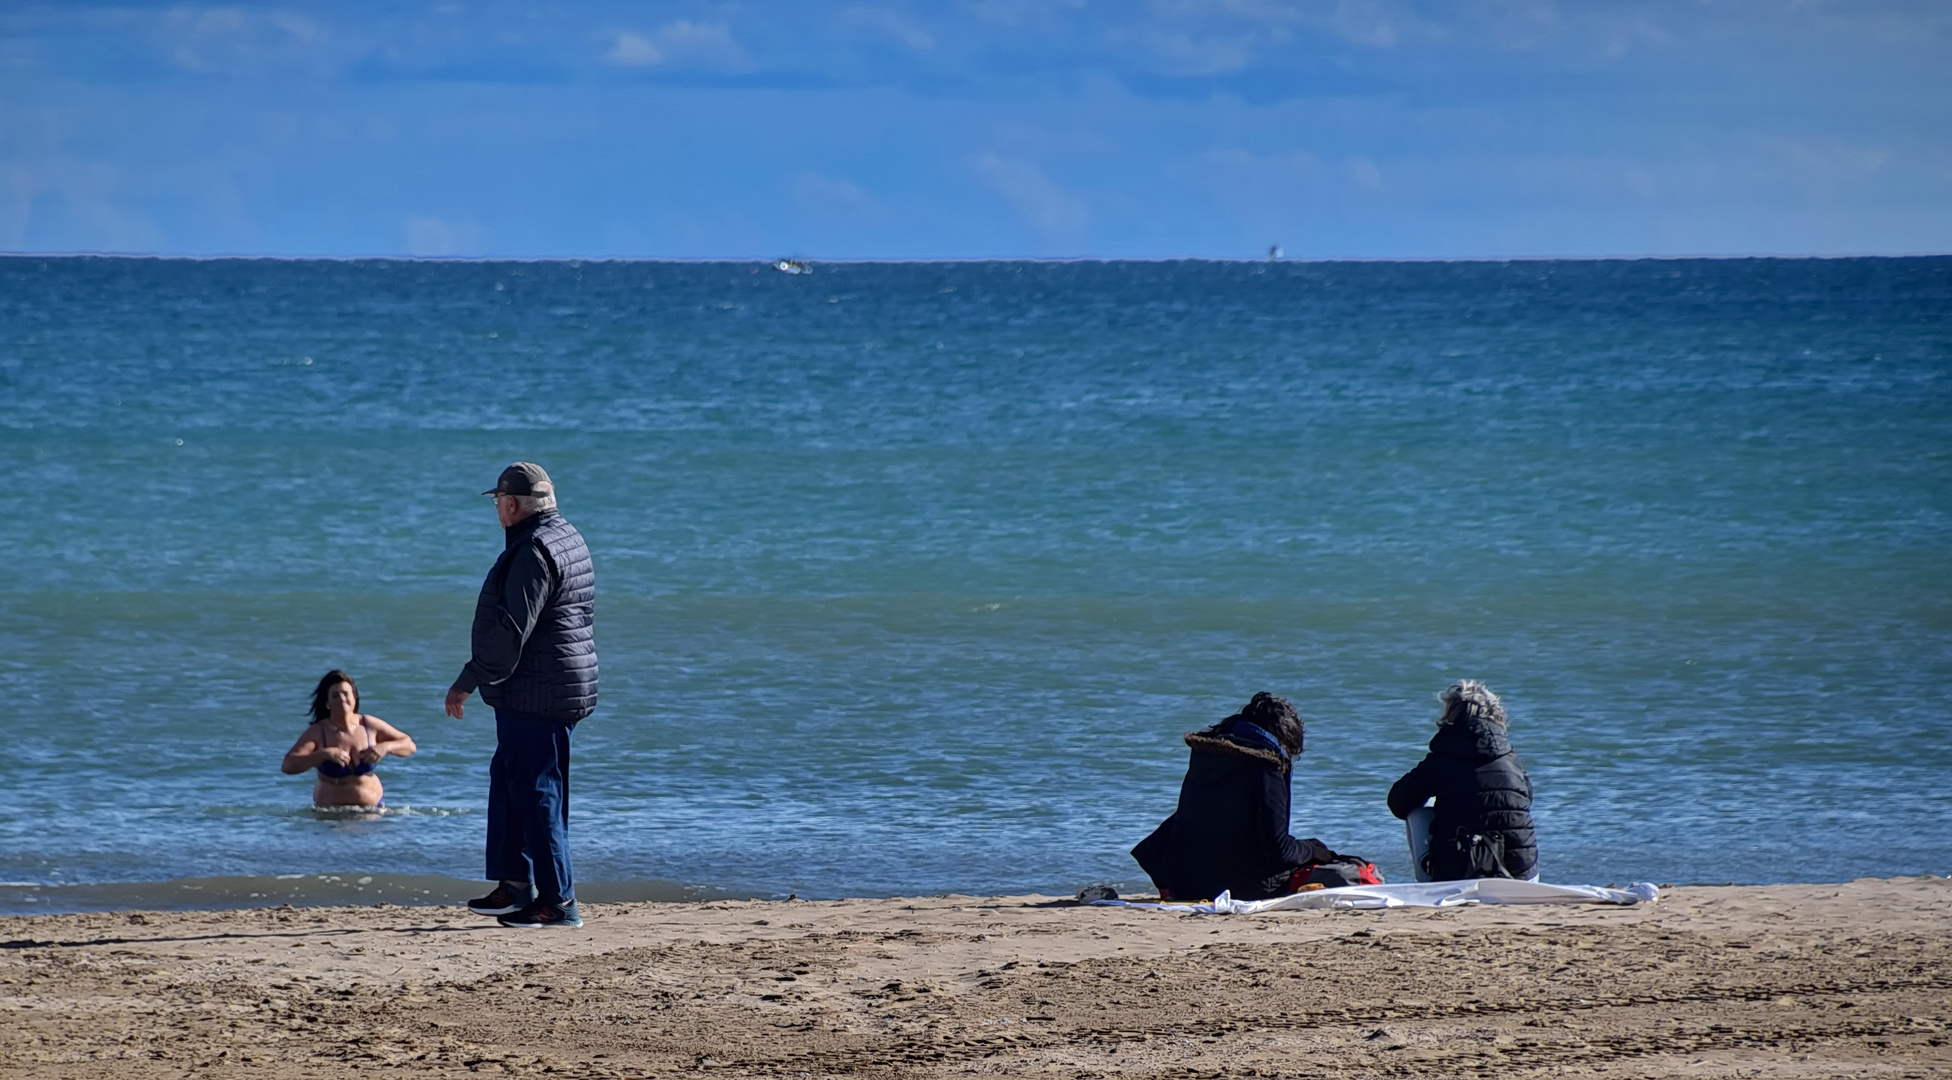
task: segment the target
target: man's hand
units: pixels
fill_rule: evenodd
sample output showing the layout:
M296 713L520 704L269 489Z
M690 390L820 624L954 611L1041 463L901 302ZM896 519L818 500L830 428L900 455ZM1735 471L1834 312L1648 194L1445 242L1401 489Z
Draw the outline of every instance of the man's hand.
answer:
M445 698L445 708L446 714L455 719L463 719L463 707L465 702L471 695L471 691L463 691L456 689L450 689Z

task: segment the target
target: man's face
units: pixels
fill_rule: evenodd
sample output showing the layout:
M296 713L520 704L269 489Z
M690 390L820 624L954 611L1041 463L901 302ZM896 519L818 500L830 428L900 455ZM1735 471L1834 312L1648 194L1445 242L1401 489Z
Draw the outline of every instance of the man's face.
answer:
M500 523L504 528L511 527L521 519L521 511L515 498L507 495L496 495L494 501Z

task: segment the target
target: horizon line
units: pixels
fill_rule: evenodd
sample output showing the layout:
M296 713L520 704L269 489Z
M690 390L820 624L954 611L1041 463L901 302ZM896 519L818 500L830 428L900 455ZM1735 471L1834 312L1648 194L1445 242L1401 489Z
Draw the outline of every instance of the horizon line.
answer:
M801 264L883 265L1015 263L1128 263L1205 262L1234 264L1445 263L1693 261L1923 259L1952 257L1952 251L1890 253L1738 254L1714 253L1666 254L1408 256L1118 256L1068 255L1064 256L818 257L802 255L766 256L596 256L562 255L536 256L364 254L360 255L220 254L187 254L99 251L28 252L0 251L0 259L114 259L201 262L210 261L466 263L527 263L774 264L785 260Z

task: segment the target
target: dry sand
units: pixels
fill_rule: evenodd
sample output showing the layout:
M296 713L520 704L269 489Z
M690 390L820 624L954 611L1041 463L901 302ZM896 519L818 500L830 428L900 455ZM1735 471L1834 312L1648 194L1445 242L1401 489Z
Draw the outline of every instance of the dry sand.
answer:
M1204 916L1061 905L1040 897L592 905L582 931L511 931L457 909L398 907L36 916L0 920L0 1072L9 1077L673 1076L890 1077L984 1074L1067 1076L1952 1076L1952 881L1929 877L1815 886L1680 887L1641 907L1518 907Z

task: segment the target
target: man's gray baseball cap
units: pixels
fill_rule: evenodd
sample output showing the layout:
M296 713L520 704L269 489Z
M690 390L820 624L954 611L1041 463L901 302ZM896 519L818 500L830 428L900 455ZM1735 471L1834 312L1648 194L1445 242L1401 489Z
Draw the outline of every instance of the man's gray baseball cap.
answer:
M526 462L515 462L502 471L495 487L481 494L497 496L504 495L538 497L553 495L553 484L545 470L541 466Z

